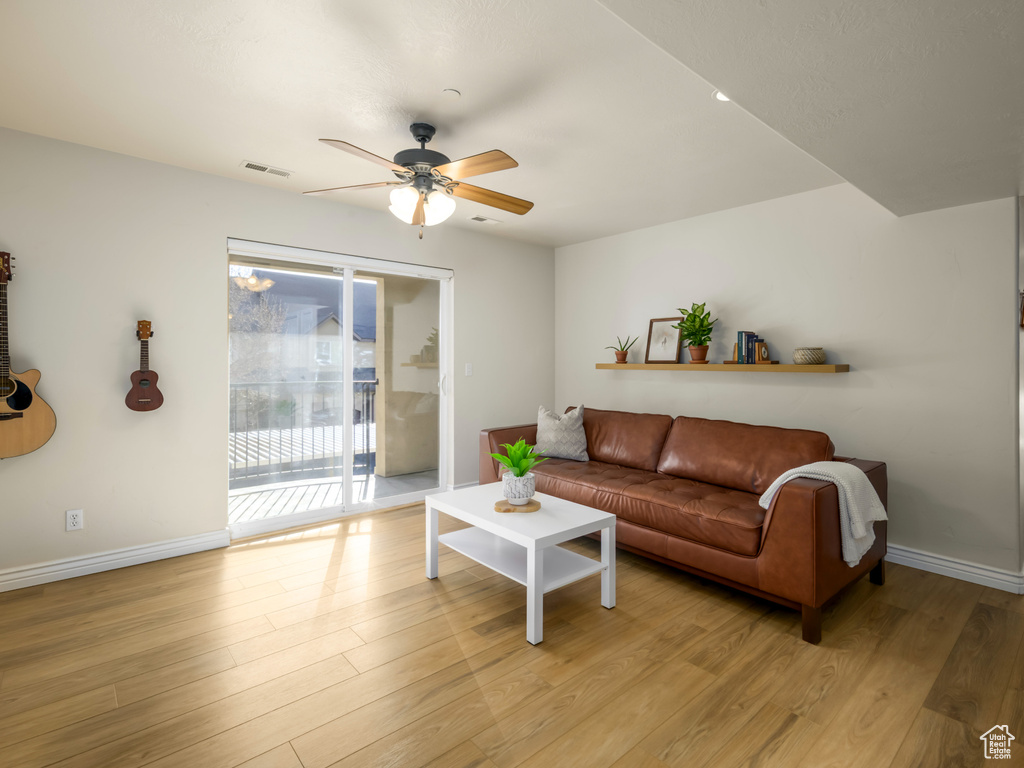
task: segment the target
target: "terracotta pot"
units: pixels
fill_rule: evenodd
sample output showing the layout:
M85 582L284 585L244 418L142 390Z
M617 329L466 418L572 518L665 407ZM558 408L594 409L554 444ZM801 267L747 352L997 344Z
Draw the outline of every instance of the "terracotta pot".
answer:
M690 362L694 364L708 364L707 355L709 347L707 344L702 346L688 346L691 358Z
M627 361L628 351L615 350L616 364L625 364Z

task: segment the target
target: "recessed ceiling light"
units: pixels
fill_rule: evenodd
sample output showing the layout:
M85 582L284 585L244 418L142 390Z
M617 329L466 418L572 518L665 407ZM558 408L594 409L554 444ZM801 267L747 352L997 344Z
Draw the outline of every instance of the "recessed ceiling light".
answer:
M455 100L459 99L461 96L461 92L455 89L447 88L448 89L443 89L441 93L446 99Z
M720 91L716 89L713 94L715 98L719 101L723 102L727 102L731 101L730 98Z

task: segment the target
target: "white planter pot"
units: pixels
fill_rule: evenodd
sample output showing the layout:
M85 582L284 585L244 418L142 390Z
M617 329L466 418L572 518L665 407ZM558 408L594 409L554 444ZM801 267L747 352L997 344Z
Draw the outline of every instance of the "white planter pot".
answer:
M524 505L531 499L535 492L536 487L535 476L532 472L527 472L523 477L516 477L508 470L503 474L502 479L503 494L511 505Z

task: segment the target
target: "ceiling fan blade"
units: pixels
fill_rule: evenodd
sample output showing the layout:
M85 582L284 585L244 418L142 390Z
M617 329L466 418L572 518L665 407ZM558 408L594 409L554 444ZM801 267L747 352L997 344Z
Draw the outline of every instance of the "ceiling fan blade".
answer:
M407 173L407 169L391 161L365 150L343 141L330 139L320 139L319 141L333 147L383 166L395 172L403 173Z
M442 175L452 179L460 179L492 172L518 167L518 163L503 151L498 149L454 161L438 166L434 170Z
M404 182L396 181L391 182L382 182L345 186L333 188L302 192L306 195L320 195L342 190L366 189L401 185Z
M415 226L423 226L425 223L424 195L420 194L413 214L412 223Z
M461 182L454 186L452 194L457 197L477 202L504 210L515 214L522 215L530 211L535 204L531 202L476 186Z

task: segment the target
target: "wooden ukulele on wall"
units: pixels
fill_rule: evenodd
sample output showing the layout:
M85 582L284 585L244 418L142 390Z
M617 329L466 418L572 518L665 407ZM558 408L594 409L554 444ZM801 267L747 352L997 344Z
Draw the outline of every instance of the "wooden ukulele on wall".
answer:
M40 379L40 372L34 369L18 374L11 371L8 331L7 294L8 285L13 279L12 256L3 251L0 255L0 459L23 455L36 450L46 443L55 432L56 418L52 409L34 390Z
M125 403L129 409L142 412L155 410L163 404L163 396L157 387L158 373L149 369L149 338L154 335L151 329L151 321L142 320L137 323L137 336L141 344L140 357L140 369L131 374L132 386L125 399Z

